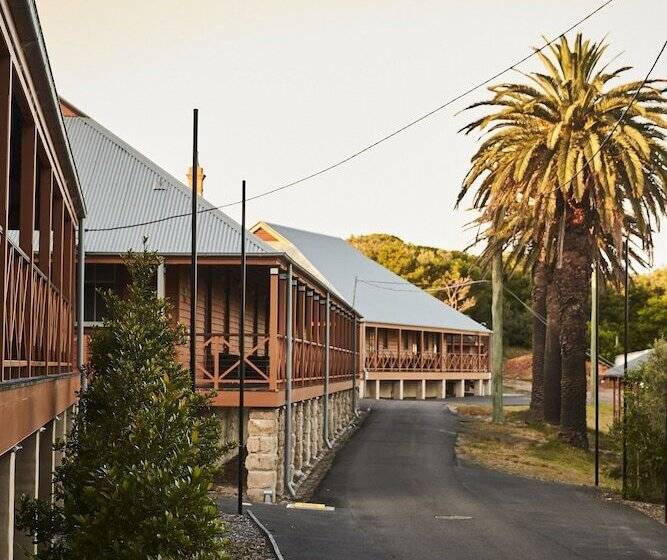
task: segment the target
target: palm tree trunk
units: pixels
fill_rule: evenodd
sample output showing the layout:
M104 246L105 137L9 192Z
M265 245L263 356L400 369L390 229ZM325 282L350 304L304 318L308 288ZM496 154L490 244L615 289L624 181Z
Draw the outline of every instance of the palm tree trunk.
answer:
M544 369L546 326L544 322L546 315L547 267L543 260L538 260L533 271L531 302L534 314L532 324L532 382L530 408L530 416L535 420L541 421L544 416Z
M553 275L549 272L547 284L546 310L547 324L545 338L544 373L544 393L543 397L544 417L545 421L556 425L560 424L561 402L561 364L559 308L556 290L553 280Z
M562 264L555 272L554 276L560 313L560 338L562 371L561 394L561 438L576 447L588 448L586 424L586 392L587 388L586 369L588 298L591 270L591 252L584 220L574 218L565 229L563 243Z

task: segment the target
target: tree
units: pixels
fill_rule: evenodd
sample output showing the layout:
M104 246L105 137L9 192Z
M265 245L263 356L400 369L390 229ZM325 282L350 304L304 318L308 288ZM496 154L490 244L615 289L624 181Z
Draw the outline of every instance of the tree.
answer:
M635 276L630 284L629 297L629 321L630 325L629 336L629 352L643 350L651 346L656 339L667 339L667 268L662 268L647 274ZM624 298L623 290L612 287L601 295L600 301L601 315L600 330L601 354L611 360L623 351Z
M545 320L547 313L546 308L548 272L548 268L542 259L538 259L533 268L532 281L531 304L534 314L532 321L532 374L531 397L529 410L532 418L539 421L544 418L544 372L546 337L546 325Z
M103 326L93 332L91 344L90 385L81 396L72 431L64 445L64 461L55 474L55 501L51 503L30 501L24 503L18 521L34 535L39 546L38 559L122 560L167 559L216 560L225 558L221 535L223 530L216 505L209 493L223 451L218 424L205 397L191 390L189 373L176 361L175 346L184 342L184 330L169 325L167 304L156 296L154 278L160 259L152 253L129 254L127 262L131 280L124 299L110 292L103 294L108 311Z
M628 67L610 71L600 64L607 45L584 40L579 33L571 47L566 37L548 47L548 54L536 52L545 70L524 75L530 83L506 83L491 87L492 99L473 104L470 108L491 107L491 111L461 129L467 133L479 130L486 137L473 158L459 194L459 201L476 185L473 206L481 211L478 221L484 229L483 239L498 239L510 248L509 258L532 263L541 254L554 269L554 282L560 317L561 385L561 437L575 446L587 447L585 406L586 398L586 363L589 278L594 259L607 279L622 271L621 258L624 229L637 247L652 248L652 227L665 212L667 177L667 152L663 143L667 105L659 80L636 81L609 87ZM643 263L641 252L633 251L633 258ZM501 222L496 218L503 211L505 217ZM490 250L498 250L492 242Z
M547 325L545 335L545 342L543 382L543 411L545 421L555 425L560 424L561 414L561 371L562 373L560 342L559 338L560 330L560 314L555 283L547 286L546 311Z
M627 444L627 495L631 499L658 501L663 497L665 478L665 464L667 449L663 444L665 437L667 406L667 342L660 340L655 343L653 352L649 359L640 366L629 370L624 382L625 420L616 420L609 434L620 455L623 445L623 431Z

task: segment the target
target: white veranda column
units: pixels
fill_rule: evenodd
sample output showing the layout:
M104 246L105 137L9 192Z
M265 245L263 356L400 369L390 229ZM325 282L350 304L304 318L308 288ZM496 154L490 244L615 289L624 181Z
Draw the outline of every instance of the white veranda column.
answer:
M14 547L14 521L15 499L15 468L16 452L14 449L7 452L0 457L0 560L12 560Z

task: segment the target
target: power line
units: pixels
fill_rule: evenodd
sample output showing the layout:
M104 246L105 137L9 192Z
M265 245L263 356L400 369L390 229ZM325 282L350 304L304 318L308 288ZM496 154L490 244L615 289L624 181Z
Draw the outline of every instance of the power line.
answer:
M612 3L615 0L606 0L603 4L569 27L553 39L538 48L534 48L532 52L514 63L453 97L440 105L363 148L328 166L288 183L248 197L247 201L255 200L292 187L326 173L349 162L401 133L425 120L464 97L488 84L528 60L548 47ZM132 224L102 228L92 228L85 231L111 231L145 226L183 217L190 216L188 212ZM204 213L240 204L240 200L199 210L198 213Z

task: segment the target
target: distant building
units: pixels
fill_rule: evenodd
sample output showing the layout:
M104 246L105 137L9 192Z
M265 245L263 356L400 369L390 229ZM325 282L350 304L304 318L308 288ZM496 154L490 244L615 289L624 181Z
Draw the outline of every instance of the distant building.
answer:
M615 357L614 366L606 370L601 376L602 383L611 383L613 392L613 416L620 419L622 406L622 391L623 381L625 374L625 354L620 354ZM627 360L627 371L629 372L642 366L653 355L653 349L648 349L644 350L628 353Z
M241 289L240 273L241 226L200 196L198 217L197 386L201 391L216 390L213 402L227 441L237 440L240 359L246 365L245 423L248 436L245 461L249 498L261 501L265 489L280 495L285 489L285 482L295 482L351 419L353 375L358 366L352 347L356 315L349 303L334 293L330 294L322 281L283 252L274 249L249 232L247 236L248 276L244 358L239 354ZM65 123L89 209L85 238L85 292L84 315L86 332L103 320L105 311L99 288L123 292L129 280L122 259L129 250L142 251L144 247L161 255L165 261L156 278L156 291L172 304L172 321L189 327L190 311L191 189L68 102L63 104ZM286 451L285 426L287 399L287 324L293 323L291 406L293 447ZM285 451L292 454L293 476L286 480L283 469ZM183 365L189 365L189 344L177 349ZM200 169L197 191L202 194L204 173ZM287 305L290 290L293 306Z
M24 550L36 552L30 538L14 529L16 506L23 495L48 500L52 498L52 475L62 456L52 448L55 440L66 436L71 421L79 383L73 334L76 300L75 262L77 233L84 214L84 205L63 124L43 38L33 0L0 2L0 231L0 463L0 560L24 558Z
M363 319L359 334L362 370L361 391L367 398L442 398L470 394L483 395L489 393L489 330L475 321L398 276L364 255L343 239L260 221L250 230L258 237L276 249L287 253L360 313Z

